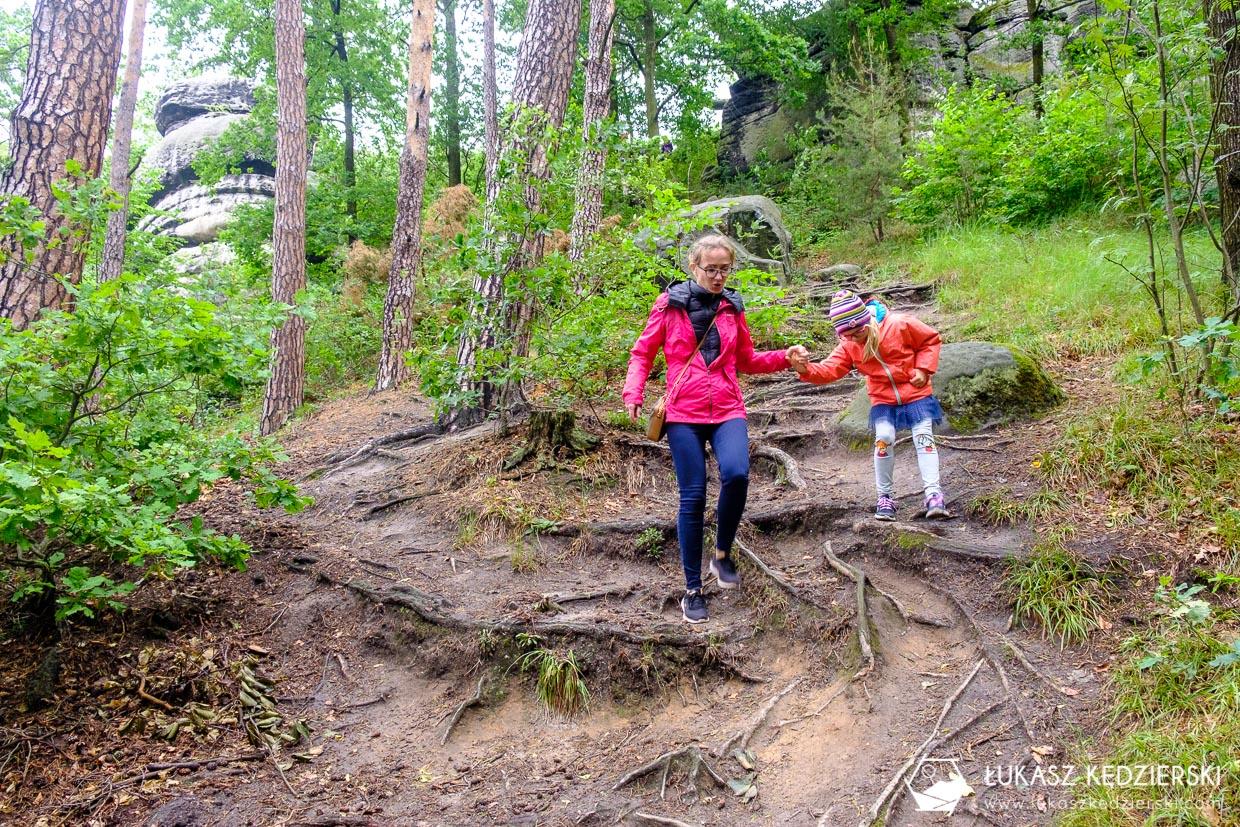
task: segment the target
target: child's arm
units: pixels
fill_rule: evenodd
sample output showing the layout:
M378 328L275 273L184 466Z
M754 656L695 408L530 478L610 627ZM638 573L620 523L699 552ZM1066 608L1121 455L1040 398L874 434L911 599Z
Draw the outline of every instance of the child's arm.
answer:
M914 317L908 316L903 331L904 342L914 353L914 369L922 371L928 376L934 374L937 370L942 342L940 334L934 329Z
M852 370L854 366L853 358L848 355L844 348L843 344L839 344L827 358L820 362L801 365L794 364L801 380L817 384L828 384L842 378Z

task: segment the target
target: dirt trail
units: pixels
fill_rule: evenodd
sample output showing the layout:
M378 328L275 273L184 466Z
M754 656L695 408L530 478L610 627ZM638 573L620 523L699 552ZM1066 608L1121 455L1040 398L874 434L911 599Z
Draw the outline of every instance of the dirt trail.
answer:
M263 589L249 604L246 626L265 631L254 640L270 653L262 665L289 707L303 711L320 752L277 777L269 764L249 766L243 778L207 776L188 797L164 805L149 823L446 825L545 824L857 825L927 738L941 736L911 787L924 790L944 767L959 770L974 789L950 817L950 824L1048 824L1053 813L1036 792L984 788L985 766L1026 763L1057 744L1057 733L1090 708L1098 684L1053 648L1017 629L1006 636L1045 677L1039 677L1005 652L1006 604L997 593L998 566L949 549L1019 550L1026 538L978 524L961 515L970 495L1008 474L987 454L943 451L943 475L956 518L931 525L914 516L920 488L912 455L897 456L903 523L880 531L870 519L873 469L867 452L848 452L823 435L820 424L847 399L835 392L816 396L806 410L778 412L780 403L754 405L753 438L782 446L798 459L808 487L794 492L763 459L755 462L749 511L763 526L742 531L744 545L798 592L794 594L745 560L743 590L723 593L708 584L711 618L698 629L678 617L679 558L665 529L657 558L631 534L554 535L551 527L576 521L666 524L674 517L675 487L667 454L612 431L599 449L608 466L595 474L495 472L516 437L464 435L402 447L305 483L318 504L259 543L254 569ZM535 699L532 676L513 664L513 645L479 630L498 623L537 631L553 624L583 630L577 634L542 633L544 646L574 651L592 695L589 713L567 722L549 717ZM329 453L420 421L426 408L415 399L370 399L360 421L357 401L326 406L289 445L300 467L312 469ZM867 616L876 662L861 679L855 585L826 563L825 542L924 622L907 622L889 600L870 589ZM625 774L682 747L696 750L723 780L758 791L748 799L679 763L615 789ZM919 812L901 783L901 795L886 824L946 823L944 814ZM393 605L412 596L437 599L428 615ZM739 736L748 736L752 771L730 753ZM480 696L448 731L449 718L477 692ZM555 594L562 612L548 611L540 596ZM200 821L185 820L186 807L201 809ZM376 512L376 504L421 495ZM936 729L947 698L959 695ZM589 632L618 629L631 639ZM573 599L606 587L612 594Z

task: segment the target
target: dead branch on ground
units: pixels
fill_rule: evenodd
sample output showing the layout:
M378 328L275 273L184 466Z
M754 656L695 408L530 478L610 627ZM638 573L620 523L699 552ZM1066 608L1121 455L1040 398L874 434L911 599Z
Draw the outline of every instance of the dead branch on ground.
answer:
M595 599L601 597L613 596L626 597L636 588L636 584L615 584L584 592L576 593L562 592L543 594L535 604L535 609L542 611L562 611L562 604Z
M638 811L631 814L630 819L638 820L642 823L657 825L664 825L667 827L697 827L697 825L682 821L672 818L654 815Z
M668 778L675 762L680 758L689 762L688 779L696 790L700 772L704 770L709 778L719 787L726 787L726 781L711 765L697 746L689 745L663 754L649 763L630 772L618 781L611 789L615 791L661 768L661 781L660 798L665 799Z
M944 740L946 736L940 735L941 726L957 700L972 682L986 661L980 658L968 676L945 702L939 716L926 739L915 751L890 781L860 823L859 827L873 827L885 810L889 813L899 795L900 783L909 771ZM821 822L818 827L828 827Z
M147 764L142 770L119 780L105 782L102 790L91 798L72 801L59 805L58 809L69 812L92 811L109 799L120 790L138 784L172 770L185 770L191 772L201 769L212 769L234 763L265 759L269 756L265 750L235 756L195 759L173 762Z

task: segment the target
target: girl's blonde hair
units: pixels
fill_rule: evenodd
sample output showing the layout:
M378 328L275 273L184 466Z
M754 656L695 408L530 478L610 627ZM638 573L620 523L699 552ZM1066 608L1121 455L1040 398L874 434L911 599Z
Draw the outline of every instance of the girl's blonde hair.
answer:
M702 253L709 249L722 249L728 252L731 263L735 263L736 253L735 248L730 239L720 234L708 234L697 239L689 251L689 265L697 265L700 260Z
M863 360L868 360L877 356L879 351L880 331L878 323L875 319L871 318L866 327L866 341L863 350Z

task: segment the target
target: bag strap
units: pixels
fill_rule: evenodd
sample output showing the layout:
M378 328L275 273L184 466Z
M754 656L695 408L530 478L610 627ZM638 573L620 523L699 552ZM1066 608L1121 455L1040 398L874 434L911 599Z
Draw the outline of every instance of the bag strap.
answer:
M721 306L712 317L711 321L688 361L682 370L676 382L669 391L667 396L669 403L685 376L691 364L693 358L698 354L717 318L722 307L722 301Z

